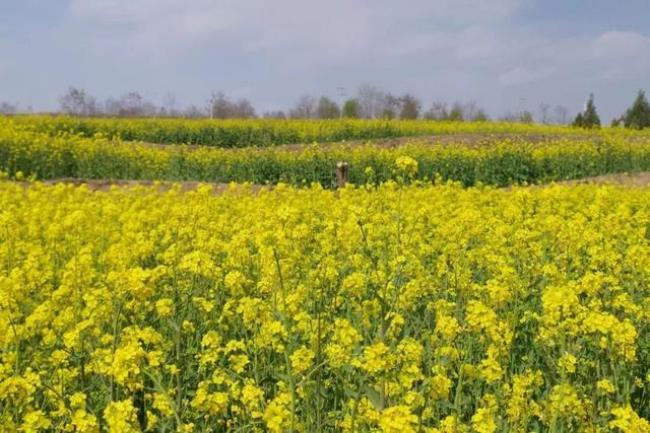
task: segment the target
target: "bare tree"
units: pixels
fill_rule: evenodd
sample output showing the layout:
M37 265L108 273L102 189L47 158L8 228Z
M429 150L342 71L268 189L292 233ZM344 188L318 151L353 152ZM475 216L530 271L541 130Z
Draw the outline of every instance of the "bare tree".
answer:
M534 120L531 111L523 110L518 112L509 112L501 116L499 120L508 122L521 123L533 123Z
M554 122L560 124L567 124L569 120L569 112L567 108L561 105L556 105L553 110L553 114Z
M143 97L137 92L129 92L121 97L119 104L118 115L125 117L141 117L145 115L146 111L145 103Z
M178 108L176 97L172 92L168 92L165 96L163 100L162 105L159 110L159 114L164 117L181 117L181 112Z
M317 110L317 106L316 101L314 97L310 95L303 95L296 102L293 108L290 110L289 115L292 118L298 118L307 119L315 117Z
M550 118L549 114L550 106L548 103L542 102L539 106L539 120L541 123L546 124L550 123Z
M92 95L87 94L85 90L72 87L70 87L67 92L60 99L60 107L61 111L69 115L86 116L93 116L99 114L99 108L96 100Z
M471 102L464 103L463 106L463 116L466 121L474 121L475 119L478 115L480 109L478 107L475 101L469 101Z
M286 118L286 114L281 110L271 110L273 111L265 111L262 117L264 118L275 119L284 119Z
M424 113L424 118L428 120L447 120L448 116L448 111L446 102L437 101L432 104L431 108Z
M210 114L210 118L225 119L230 118L234 116L232 103L226 96L223 92L212 93L209 104Z
M15 103L15 104L4 101L0 103L0 115L14 115L18 113L19 109L19 104Z
M389 101L388 95L384 92L373 86L367 85L362 85L358 90L356 99L360 105L361 117L370 118L377 118L382 116L387 108L389 111L392 105L388 102L394 102L394 100Z
M419 116L421 108L421 104L419 100L414 96L410 94L404 94L400 99L401 102L400 119L411 119L409 120L417 119Z
M109 115L114 116L118 116L121 108L121 104L120 101L114 98L110 97L104 102L104 112Z
M207 116L207 111L194 105L191 105L185 109L183 113L184 117L194 119L199 118L203 118Z
M245 98L241 98L236 102L235 107L235 117L241 119L252 118L256 117L255 109L252 104L249 100Z
M466 103L455 102L450 110L445 102L437 101L432 104L431 108L424 113L424 118L430 120L461 121L486 121L490 119L486 111L478 105L474 100Z
M380 106L381 112L380 116L385 119L392 119L396 118L398 113L403 107L403 101L398 97L394 96L390 93L386 93L380 101Z
M241 99L236 102L233 102L222 92L212 94L209 104L210 117L219 119L240 118L250 118L255 117L255 110L250 101L244 98Z

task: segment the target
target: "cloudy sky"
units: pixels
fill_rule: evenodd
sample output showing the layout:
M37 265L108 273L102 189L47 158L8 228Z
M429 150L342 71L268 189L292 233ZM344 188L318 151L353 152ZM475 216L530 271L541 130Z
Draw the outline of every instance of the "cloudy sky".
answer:
M565 105L573 115L592 91L604 121L626 110L639 88L650 89L650 0L412 0L408 1L368 0L84 0L0 0L0 101L20 102L23 107L32 106L36 111L57 109L59 97L69 85L80 87L102 99L136 90L155 103L162 103L172 93L180 106L205 103L211 91L223 91L235 98L248 97L260 111L290 106L302 93L323 94L339 99L340 87L349 97L363 83L397 93L412 92L421 98L425 107L433 101L475 101L493 116L523 109L537 111L540 102Z

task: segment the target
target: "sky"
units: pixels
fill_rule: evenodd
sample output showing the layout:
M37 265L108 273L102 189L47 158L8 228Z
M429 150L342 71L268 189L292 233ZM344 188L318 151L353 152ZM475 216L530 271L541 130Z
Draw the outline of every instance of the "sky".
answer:
M339 101L354 95L360 85L369 85L398 94L409 92L420 98L425 109L435 101L474 101L494 117L523 109L538 112L540 104L563 105L575 116L591 92L604 122L624 112L641 88L650 92L650 0L412 0L408 1L366 0L71 0L0 0L0 99L39 111L57 110L59 98L69 86L80 87L101 100L136 90L157 105L174 99L178 107L205 104L212 91L222 91L234 98L249 98L259 111L289 108L302 94L325 95Z

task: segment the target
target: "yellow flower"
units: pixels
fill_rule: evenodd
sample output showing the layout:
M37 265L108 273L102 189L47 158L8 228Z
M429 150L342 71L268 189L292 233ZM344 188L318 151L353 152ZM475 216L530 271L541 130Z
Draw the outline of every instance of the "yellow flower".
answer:
M614 385L607 379L602 379L597 382L596 387L598 391L604 394L612 394L616 392L616 389Z
M282 433L294 422L293 415L290 409L292 399L290 394L286 392L282 392L275 397L267 406L263 415L263 419L270 432L275 433Z
M138 433L140 430L137 424L136 412L130 400L126 400L122 401L114 401L108 404L104 410L104 419L108 428L108 433Z
M392 357L387 346L383 342L364 347L363 356L359 363L360 368L372 375L375 375L387 372L388 367L392 364Z
M638 416L636 412L629 406L623 407L619 407L612 409L611 413L614 419L609 422L609 427L619 429L623 433L650 433L650 423L649 421Z
M171 398L167 395L162 393L156 392L153 396L153 400L152 407L160 412L164 416L168 417L173 415L174 411Z
M409 176L414 176L418 169L418 162L414 159L408 156L401 156L396 159L395 163L399 171L403 172Z
M305 373L312 365L313 360L315 356L314 352L306 347L302 346L293 353L290 357L292 369L294 373L299 375Z
M418 418L415 414L411 413L410 408L406 406L394 406L386 409L381 412L378 424L383 433L412 433L416 432Z
M565 373L575 373L576 369L577 360L575 356L569 353L564 353L557 363L561 371Z
M430 379L431 397L434 401L447 399L452 385L452 381L445 375L441 374L434 374Z
M38 410L29 412L25 415L24 414L23 423L19 430L25 433L37 433L44 430L48 429L52 424L50 420L41 410Z

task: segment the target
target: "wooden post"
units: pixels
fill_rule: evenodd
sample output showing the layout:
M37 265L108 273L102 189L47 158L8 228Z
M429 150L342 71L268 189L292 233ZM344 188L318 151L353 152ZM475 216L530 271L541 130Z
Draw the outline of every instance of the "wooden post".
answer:
M349 170L349 166L347 162L342 161L337 163L336 170L336 178L337 188L342 188L347 184Z

